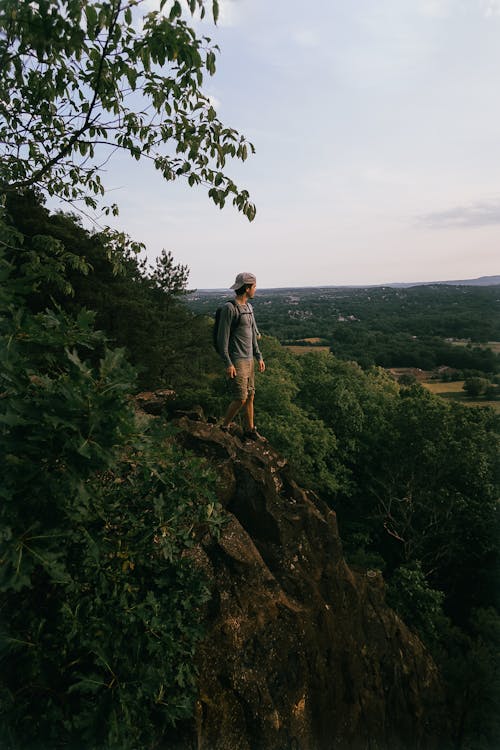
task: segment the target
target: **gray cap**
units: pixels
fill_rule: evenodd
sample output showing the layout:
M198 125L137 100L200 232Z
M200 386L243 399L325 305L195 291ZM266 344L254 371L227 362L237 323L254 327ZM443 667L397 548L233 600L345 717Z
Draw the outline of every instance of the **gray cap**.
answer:
M252 273L246 272L242 272L237 275L234 284L230 288L234 290L239 289L245 285L250 284L252 285L256 283L256 277Z

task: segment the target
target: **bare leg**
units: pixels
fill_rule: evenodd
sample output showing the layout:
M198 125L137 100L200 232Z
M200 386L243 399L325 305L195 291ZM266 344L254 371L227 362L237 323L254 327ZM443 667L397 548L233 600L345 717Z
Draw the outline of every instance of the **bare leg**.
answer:
M233 400L230 404L226 412L224 419L223 425L228 426L246 402L241 400Z
M252 392L248 397L245 403L245 416L247 424L247 430L254 430L254 396Z

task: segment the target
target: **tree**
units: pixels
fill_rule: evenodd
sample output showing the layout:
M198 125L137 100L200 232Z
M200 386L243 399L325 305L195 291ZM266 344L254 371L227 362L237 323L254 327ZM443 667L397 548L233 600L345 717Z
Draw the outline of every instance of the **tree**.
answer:
M99 174L114 150L127 151L134 159L149 158L167 181L184 177L190 185L204 184L215 204L222 208L229 196L250 221L256 215L247 190L240 190L223 171L229 156L245 160L254 147L233 129L223 126L202 87L205 74L214 75L217 48L210 45L209 37L198 37L184 19L180 0L160 0L160 11L149 12L141 20L139 10L145 0L38 0L34 3L0 0L0 194L34 187L66 201L82 200L94 209L105 190ZM186 4L191 14L198 10L204 16L206 0L189 0ZM211 0L214 21L218 15L218 0Z
M496 584L494 572L498 533L497 497L498 493L498 420L491 410L469 408L440 399L418 386L412 386L387 401L384 411L385 424L371 417L366 405L363 431L359 438L359 453L353 468L356 485L351 495L338 500L339 517L358 527L360 519L376 540L376 548L387 562L389 573L400 565L419 561L431 587L446 592L447 611L458 622L464 622L474 606L489 606L493 599Z
M168 299L186 293L186 288L189 275L189 270L186 265L176 264L174 262L173 254L164 250L156 260L154 268L152 270L150 277L154 287Z
M129 359L139 371L137 386L141 388L167 387L177 389L195 376L198 381L207 375L212 359L218 361L211 347L200 347L200 341L211 339L207 320L195 315L182 303L188 278L188 268L175 262L171 253L163 251L152 268L125 244L117 236L111 248L107 233L89 233L74 216L60 213L51 214L33 194L7 195L5 215L8 226L22 237L22 243L11 243L5 250L5 258L11 265L12 277L24 284L27 272L31 274L35 288L30 290L24 301L32 312L39 312L55 306L76 317L83 308L95 311L97 327L105 332L115 345L126 348Z
M477 397L484 394L490 382L486 379L481 377L469 377L464 381L463 390L465 391L466 395L472 398Z
M2 614L0 649L0 746L9 750L72 747L130 750L156 747L170 725L191 715L196 691L195 645L203 633L202 607L210 596L202 573L188 553L201 534L216 532L222 520L215 494L215 479L202 463L175 446L167 429L155 420L145 425L135 418L130 398L134 374L120 350L108 350L104 334L93 330L93 314L83 310L73 317L60 309L34 313L24 305L24 295L39 278L13 276L13 265L5 260L0 246L0 449L3 461L0 482L0 607ZM0 224L0 239L13 247L20 240L19 233Z
M414 385L417 381L416 376L412 373L403 373L398 379L399 384L404 387L409 387Z

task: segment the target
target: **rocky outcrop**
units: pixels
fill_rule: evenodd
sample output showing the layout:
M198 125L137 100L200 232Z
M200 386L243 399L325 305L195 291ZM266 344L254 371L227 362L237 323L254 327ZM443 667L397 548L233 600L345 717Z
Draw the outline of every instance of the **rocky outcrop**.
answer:
M175 399L176 395L175 391L168 389L158 389L155 391L147 391L136 394L133 398L134 403L137 410L153 416L157 416L162 415L168 404Z
M193 746L200 750L436 750L444 748L443 701L436 667L420 641L385 603L383 578L377 571L354 573L344 561L334 512L314 494L298 487L290 475L285 460L266 443L244 442L203 421L183 417L177 420L178 438L191 451L208 459L217 472L219 497L229 517L218 541L205 539L195 551L196 561L206 570L213 592L207 615L210 630L198 653L200 679Z

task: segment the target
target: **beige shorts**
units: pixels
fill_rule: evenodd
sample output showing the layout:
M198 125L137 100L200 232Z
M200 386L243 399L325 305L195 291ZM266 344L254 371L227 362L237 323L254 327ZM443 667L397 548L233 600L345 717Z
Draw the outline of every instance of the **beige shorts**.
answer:
M234 363L236 370L236 376L229 379L229 386L233 399L237 400L246 401L248 396L252 395L255 391L254 360L251 359L247 360L238 360Z

